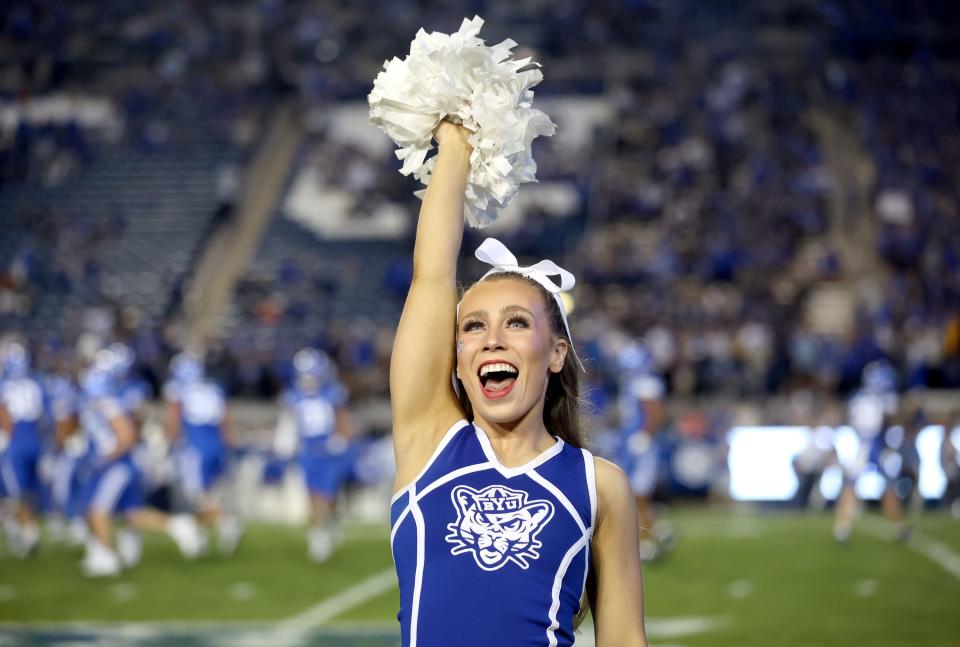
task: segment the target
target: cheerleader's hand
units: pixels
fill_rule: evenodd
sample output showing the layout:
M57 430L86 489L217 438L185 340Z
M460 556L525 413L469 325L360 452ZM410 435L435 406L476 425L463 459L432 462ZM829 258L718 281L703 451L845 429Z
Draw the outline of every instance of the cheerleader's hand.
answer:
M439 146L444 147L448 145L461 146L469 152L472 152L472 147L469 143L468 139L471 133L465 126L443 119L433 131L433 138L437 141Z

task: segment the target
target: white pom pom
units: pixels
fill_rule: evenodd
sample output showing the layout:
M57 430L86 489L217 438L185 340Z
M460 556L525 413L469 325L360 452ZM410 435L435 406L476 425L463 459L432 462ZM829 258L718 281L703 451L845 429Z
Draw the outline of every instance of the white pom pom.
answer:
M386 61L368 98L371 121L382 129L398 145L397 156L403 162L400 172L405 176L411 174L427 186L435 159L426 157L433 147L432 133L443 118L461 123L470 131L469 142L472 146L471 167L465 194L465 219L474 227L484 227L496 220L497 210L507 205L521 184L536 181L536 165L531 155L532 140L538 136L555 134L556 126L545 113L532 107L533 87L543 79L538 65L527 59L513 60L511 50L517 44L509 39L495 46L486 46L478 36L483 20L476 16L471 20L464 19L459 31L453 34L418 32L406 58ZM423 197L423 189L415 194Z

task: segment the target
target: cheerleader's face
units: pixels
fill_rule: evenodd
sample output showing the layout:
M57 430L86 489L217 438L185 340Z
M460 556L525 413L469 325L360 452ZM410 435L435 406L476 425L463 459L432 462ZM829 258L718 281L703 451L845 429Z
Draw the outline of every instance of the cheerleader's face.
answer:
M550 314L540 290L521 279L499 278L480 282L467 291L459 306L457 337L457 376L463 384L478 422L500 424L516 423L526 419L541 421L549 373L561 371L567 348L567 342L551 330Z

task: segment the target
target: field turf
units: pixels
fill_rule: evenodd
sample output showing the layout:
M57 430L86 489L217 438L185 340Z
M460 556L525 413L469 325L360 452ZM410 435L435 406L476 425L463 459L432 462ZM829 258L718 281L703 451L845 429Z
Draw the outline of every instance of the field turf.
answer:
M653 647L749 645L903 645L960 645L960 522L939 513L916 519L914 533L906 543L893 542L880 516L863 514L848 546L838 546L830 536L830 518L823 514L752 514L686 509L670 512L680 539L676 552L645 569L646 617ZM344 543L329 563L317 566L306 559L303 530L276 526L253 526L235 558L228 559L212 554L193 563L184 562L166 537L148 537L141 565L115 579L90 581L80 575L79 549L47 544L31 560L15 561L5 550L0 560L0 645L58 643L224 644L399 645L395 616L399 598L388 574L392 564L386 526L348 526ZM577 644L593 644L587 629Z

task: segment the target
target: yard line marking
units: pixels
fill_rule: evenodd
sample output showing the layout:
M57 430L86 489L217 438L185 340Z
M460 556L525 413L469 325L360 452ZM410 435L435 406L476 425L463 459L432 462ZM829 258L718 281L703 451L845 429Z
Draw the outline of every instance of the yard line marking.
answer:
M854 592L861 597L871 597L875 594L878 587L878 580L867 578L869 579L864 579L857 582L854 588Z
M118 603L131 601L137 597L137 588L134 584L128 583L119 583L110 587L111 598Z
M256 587L252 584L248 582L239 582L230 587L230 594L233 599L240 601L248 601L256 597Z
M747 597L751 594L753 588L751 582L744 580L735 580L728 585L727 592L728 596L735 599L743 599Z
M647 619L646 628L648 636L652 638L674 638L706 633L729 626L731 620L726 616L683 616L671 618Z
M905 544L908 548L917 553L926 557L940 566L947 572L960 580L960 556L946 545L927 536L918 530L913 528ZM869 535L882 540L891 541L890 531L881 528L880 522L869 519L864 519L856 525L856 529Z
M93 631L100 630L107 631L118 630L130 627L143 627L169 631L223 631L227 628L236 628L244 630L264 629L271 626L271 621L259 620L255 621L233 620L229 621L183 620L163 620L139 622L135 621L71 620L67 621L32 622L28 621L0 621L0 630L73 631L89 630Z
M732 623L728 616L680 616L665 618L646 618L645 623L646 633L649 640L658 639L676 638L708 633L715 630L726 628ZM576 632L575 643L577 647L595 647L594 627L591 619L583 624ZM657 642L653 647L671 647L669 644Z
M918 531L914 531L912 535L907 541L907 546L914 550L923 554L933 561L937 563L948 572L960 579L960 556L944 544L926 536Z
M379 572L299 613L276 624L272 636L282 643L294 642L296 638L304 636L309 630L322 625L345 612L398 586L394 568L390 567Z

